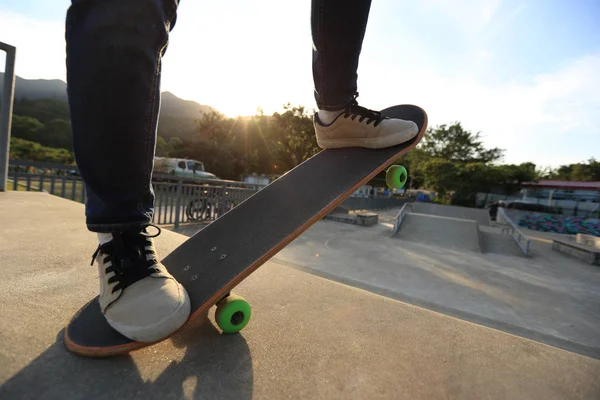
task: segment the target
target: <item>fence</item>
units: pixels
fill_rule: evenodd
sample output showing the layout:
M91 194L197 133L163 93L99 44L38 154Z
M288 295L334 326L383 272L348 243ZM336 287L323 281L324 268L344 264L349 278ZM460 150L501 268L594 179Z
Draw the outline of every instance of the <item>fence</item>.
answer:
M182 223L201 222L207 223L213 221L266 186L235 181L207 179L193 179L169 175L155 174L152 181L155 197L155 204L153 222L157 224L178 226ZM76 166L19 160L10 160L7 190L41 191L85 204L87 198L85 185ZM399 206L405 203L407 199L391 196L363 195L359 193L347 198L341 206L349 210L367 210L382 209Z
M166 175L155 175L152 182L155 195L155 206L153 222L157 224L178 226L182 223L193 222L211 222L240 203L265 186L246 184L242 182L218 180L194 180ZM7 189L26 191L41 191L85 204L87 198L85 185L82 178L78 176L76 168L68 166L56 166L52 167L47 163L37 163L15 162L11 161L8 173L8 182ZM36 173L29 173L33 169Z
M203 182L191 183L184 179L171 177L167 180L154 180L153 185L156 198L154 220L156 224L172 224L178 227L180 222L208 222L213 221L245 200L265 186L245 184L241 182L223 181L212 180Z
M29 173L25 173L18 171L11 171L9 167L7 189L26 191L40 191L45 192L65 198L83 203L85 203L86 199L85 187L81 178L63 174L64 175Z
M512 213L526 215L533 215L549 213L561 215L567 217L600 218L600 204L596 196L591 196L577 200L554 199L525 197L521 196L506 196L493 194L477 193L477 206L482 207L501 201L507 204L506 210ZM528 209L527 205L537 205L541 206L539 211ZM509 203L526 203L524 206Z

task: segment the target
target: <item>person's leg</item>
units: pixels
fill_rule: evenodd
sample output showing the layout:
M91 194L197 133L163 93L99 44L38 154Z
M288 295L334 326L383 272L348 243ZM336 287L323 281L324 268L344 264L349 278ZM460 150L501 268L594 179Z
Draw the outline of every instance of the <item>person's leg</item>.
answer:
M97 262L100 278L100 305L109 323L124 335L136 340L151 341L162 338L180 327L189 316L189 300L182 286L173 279L159 261L146 228L152 221L154 197L151 183L160 97L160 78L161 58L166 48L169 33L175 23L178 0L72 0L66 19L67 80L75 156L87 190L86 223L89 230L98 233L99 246L93 258Z
M313 78L315 89L315 99L320 110L335 111L345 108L354 97L357 91L357 70L372 0L312 0L311 21L311 28L313 40Z
M357 70L372 0L312 0L311 21L311 29L313 40L313 75L315 99L319 110L315 117L315 129L319 146L325 148L354 146L376 148L386 147L402 143L417 135L418 129L414 122L383 118L380 113L358 106L357 98Z
M143 0L73 0L67 15L66 28L68 97L70 106L74 147L77 164L86 183L88 198L86 208L87 225L90 230L97 232L110 232L149 223L152 218L154 197L151 181L160 93L160 76L161 56L167 44L169 31L175 20L177 1Z

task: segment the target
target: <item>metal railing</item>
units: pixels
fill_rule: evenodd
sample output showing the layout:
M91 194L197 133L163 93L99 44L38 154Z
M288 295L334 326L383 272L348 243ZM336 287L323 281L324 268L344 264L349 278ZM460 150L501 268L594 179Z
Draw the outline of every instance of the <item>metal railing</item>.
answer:
M4 79L2 94L0 100L1 103L0 108L0 192L5 191L7 182L9 152L12 112L14 96L15 74L16 47L0 42L0 50L6 51Z
M86 201L86 195L85 186L83 180L79 177L67 175L43 174L37 174L25 173L17 171L9 171L7 188L12 188L12 190L33 191L38 191L47 193L83 203Z
M178 228L181 223L194 222L211 222L236 206L265 186L234 181L214 180L201 180L165 175L155 175L152 182L155 195L155 205L153 222L160 225L173 225ZM81 177L68 174L57 174L29 173L23 170L24 166L20 165L15 168L11 165L7 189L26 191L40 191L82 203L86 202L86 187Z
M32 173L57 174L58 175L64 174L79 175L79 170L76 165L67 165L58 163L35 161L26 160L10 159L9 164L9 172L13 171Z
M503 207L498 208L496 223L500 224L505 226L502 229L502 233L510 234L515 242L525 255L529 255L530 240L527 236L522 233L515 222L508 216Z
M173 225L178 228L181 223L207 223L215 220L266 186L236 181L192 178L161 174L154 174L152 181L155 197L153 222L162 225ZM85 204L87 198L85 185L76 166L21 160L10 160L8 172L9 182L7 189L27 191L41 191ZM408 200L391 197L370 197L350 197L340 205L350 210L371 210L397 207Z
M407 214L414 211L413 204L414 203L405 203L397 215L395 220L393 229L392 234L392 236L396 235L406 215Z
M152 181L155 194L155 206L154 221L158 224L172 224L178 227L181 222L210 222L232 209L265 186L232 181L208 180L196 183L190 182L184 178L171 178Z

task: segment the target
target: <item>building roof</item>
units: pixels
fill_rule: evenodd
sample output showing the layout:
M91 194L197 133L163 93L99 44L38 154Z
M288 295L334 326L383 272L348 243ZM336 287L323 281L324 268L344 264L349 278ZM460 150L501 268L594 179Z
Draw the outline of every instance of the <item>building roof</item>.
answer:
M543 188L568 189L572 190L576 189L581 190L600 190L600 181L592 181L588 182L578 181L572 181L550 180L541 180L538 182L522 182L522 187Z

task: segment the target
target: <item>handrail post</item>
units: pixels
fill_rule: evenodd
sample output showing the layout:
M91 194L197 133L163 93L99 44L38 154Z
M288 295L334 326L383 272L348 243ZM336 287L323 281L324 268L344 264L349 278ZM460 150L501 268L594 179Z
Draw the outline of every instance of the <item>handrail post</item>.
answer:
M14 92L15 76L15 70L16 48L0 41L0 49L6 52L5 70L4 77L4 83L2 93L0 111L0 192L5 191L8 177L8 164L10 144L10 138Z
M182 179L178 179L176 193L176 200L175 221L174 226L176 229L180 227L181 211L182 196L183 190L183 181Z

